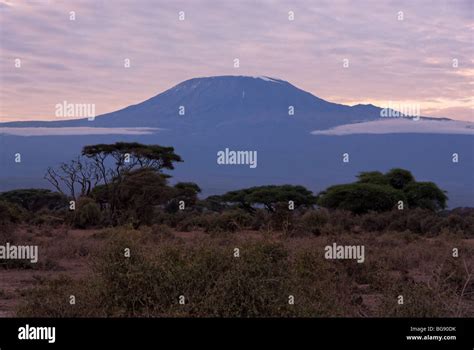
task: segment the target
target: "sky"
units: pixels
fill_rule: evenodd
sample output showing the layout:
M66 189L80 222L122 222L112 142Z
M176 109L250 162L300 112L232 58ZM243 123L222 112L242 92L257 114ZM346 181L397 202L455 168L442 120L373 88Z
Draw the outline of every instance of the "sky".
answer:
M203 0L174 1L166 0L0 0L0 121L27 120L57 120L55 106L64 102L95 104L96 115L114 111L145 100L185 80L196 77L223 75L269 76L284 80L323 99L344 104L370 103L383 107L389 104L419 105L421 115L474 121L474 1L470 0L395 0L301 0L297 1ZM236 57L240 67L234 67ZM127 59L131 65L125 68Z

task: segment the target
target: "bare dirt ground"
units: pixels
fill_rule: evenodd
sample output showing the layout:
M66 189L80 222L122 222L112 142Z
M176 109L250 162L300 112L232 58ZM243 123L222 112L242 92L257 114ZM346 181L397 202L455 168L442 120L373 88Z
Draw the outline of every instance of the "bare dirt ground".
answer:
M44 236L45 231L39 231L27 232L24 228L15 234L17 243L26 245L37 244L45 249L49 265L46 270L42 267L29 269L16 268L0 269L0 317L10 317L15 316L15 309L21 298L22 291L35 285L39 280L52 278L62 274L69 276L74 279L79 279L85 276L90 270L90 266L88 262L88 255L85 253L81 254L77 249L83 247L87 247L87 242L92 242L91 237L97 232L94 230L69 230L65 236L63 230L53 230ZM42 254L40 249L40 259Z

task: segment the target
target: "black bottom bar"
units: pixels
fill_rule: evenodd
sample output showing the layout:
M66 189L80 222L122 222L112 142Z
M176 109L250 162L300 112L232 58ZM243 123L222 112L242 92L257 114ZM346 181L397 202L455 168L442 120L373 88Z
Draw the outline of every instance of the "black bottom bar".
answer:
M0 320L0 350L32 348L61 349L81 347L90 348L101 346L112 349L112 346L138 348L197 346L216 344L224 348L228 346L242 346L242 349L260 344L266 348L272 345L284 346L285 342L293 349L302 347L309 348L327 348L345 346L351 349L372 345L403 349L474 349L474 319L373 319L322 318L304 319L123 319L34 319L6 318ZM41 337L44 339L30 339Z

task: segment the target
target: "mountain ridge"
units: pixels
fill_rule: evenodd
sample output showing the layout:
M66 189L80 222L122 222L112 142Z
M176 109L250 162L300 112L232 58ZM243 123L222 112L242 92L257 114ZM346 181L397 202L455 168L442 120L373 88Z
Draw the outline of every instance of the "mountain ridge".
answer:
M188 129L192 128L196 131L205 131L210 128L261 127L270 122L280 123L288 128L305 129L309 132L313 130L322 130L341 125L380 119L381 108L370 104L359 104L352 106L326 101L284 80L265 76L249 76L223 75L221 76L199 77L186 80L137 104L133 104L118 110L96 116L93 121L83 118L47 121L15 121L0 123L0 127L74 127L78 126L97 127L148 127ZM293 108L293 116L289 113ZM180 111L185 114L180 116Z

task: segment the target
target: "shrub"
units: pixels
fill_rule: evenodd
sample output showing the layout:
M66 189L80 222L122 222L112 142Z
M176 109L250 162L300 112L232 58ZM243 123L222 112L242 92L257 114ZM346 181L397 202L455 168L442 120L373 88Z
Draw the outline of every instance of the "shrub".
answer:
M294 229L294 211L288 209L288 203L284 202L280 202L275 204L275 208L271 215L271 225L274 230L282 230L286 234L292 234Z
M101 220L101 214L99 206L91 198L85 197L81 197L78 202L73 217L73 225L79 228L86 228L96 226L100 224Z
M308 248L297 253L291 268L292 274L290 294L295 296L295 309L292 314L301 317L355 316L356 312L355 308L351 301L353 283L350 276L343 269L340 264L336 264L325 259L321 253Z
M288 253L282 245L275 243L259 242L244 245L240 248L241 256L236 258L229 254L218 253L219 259L215 258L217 252L210 251L198 259L198 266L201 265L201 274L206 281L215 280L215 284L211 285L207 282L202 286L203 290L195 294L194 298L196 305L191 313L201 316L230 317L268 317L283 316L291 314L288 302L290 272L288 268Z
M177 223L176 227L177 231L188 232L201 229L205 227L206 225L206 220L207 216L205 215L195 215L194 213L190 212L189 212L184 218Z
M211 214L207 216L204 222L206 232L233 232L250 226L252 222L252 216L248 213L241 209L231 209L218 214Z
M66 196L60 193L51 191L47 189L18 189L0 193L0 200L9 201L7 202L13 203L31 212L36 212L42 209L57 210L66 208L68 202Z
M331 228L339 232L346 232L350 231L354 227L356 223L353 215L350 211L344 210L335 210L330 212L328 225L326 225L325 230L328 228Z
M258 208L260 209L256 209L252 216L252 221L250 225L250 229L255 230L270 229L271 225L271 214L268 213L268 211Z
M171 227L176 228L178 224L184 220L188 217L186 214L181 211L179 211L175 213L170 213L160 210L156 208L154 211L153 216L153 223L156 224L162 224L167 225Z
M302 229L313 234L317 235L321 234L324 226L328 223L329 219L329 212L324 209L320 209L316 210L309 210L305 212L302 216L300 220Z
M64 223L66 216L65 211L61 212L51 211L47 209L42 209L36 213L28 222L36 226L40 226L44 225L48 226L57 227Z
M77 281L66 278L39 281L38 285L24 293L18 315L24 317L75 317L79 316L117 317L309 317L400 316L404 317L441 316L469 316L472 285L466 284L470 262L463 259L446 258L446 249L453 246L452 242L444 243L445 237L435 240L424 238L410 244L416 235L409 233L357 236L343 235L337 239L346 244L370 243L370 252L364 264L348 260L341 261L325 260L322 247L333 241L333 237L306 238L278 243L274 235L269 239L230 236L224 240L203 235L200 239L193 238L192 244L176 239L155 240L156 233L160 236L165 228L157 226L134 230L119 228L103 230L101 249L93 251L91 274ZM461 256L470 257L473 249L465 245L460 252ZM423 269L429 271L421 276L429 281L413 281ZM76 306L69 305L70 294L76 296ZM396 298L403 294L404 304L399 306ZM239 248L239 257L234 256L234 248ZM179 303L180 295L185 297L184 305ZM127 247L130 251L129 258L124 254ZM294 304L289 303L289 297L294 297ZM335 212L343 216L347 212Z
M438 224L439 228L439 231L443 230L448 230L449 232L471 236L474 234L474 216L471 215L463 216L454 213L449 215L445 218Z
M382 299L382 303L379 312L379 316L390 317L440 317L448 315L450 313L439 294L424 283L417 283L413 281L396 286L389 287ZM403 295L403 304L398 304L398 297Z
M174 235L172 230L169 226L165 225L161 225L155 224L151 226L151 232L153 235L163 239L167 239L174 238Z
M20 304L17 308L17 317L94 317L106 316L101 310L100 300L97 293L98 289L93 280L83 281L75 281L67 276L62 275L56 278L47 280L43 279L38 280L38 285L24 292L23 299L27 301ZM75 296L76 304L72 306L69 301L71 295Z
M0 200L0 226L7 226L11 224L13 224L21 222L24 216L24 214L21 208L17 205L13 203Z
M279 244L266 242L240 245L242 255L238 258L233 257L232 250L213 244L202 244L192 247L163 244L151 254L146 249L140 237L130 232L126 234L118 232L107 244L107 248L94 262L93 267L94 275L80 282L74 283L69 280L54 280L44 283L25 294L25 301L20 307L18 314L25 317L40 316L124 316L128 317L151 316L192 316L247 317L280 316L289 314L288 302L289 276L287 251ZM68 303L68 298L71 294L81 301L79 307L71 307ZM129 248L131 253L130 258L124 257L124 248ZM182 294L185 298L185 305L179 305L179 298Z

